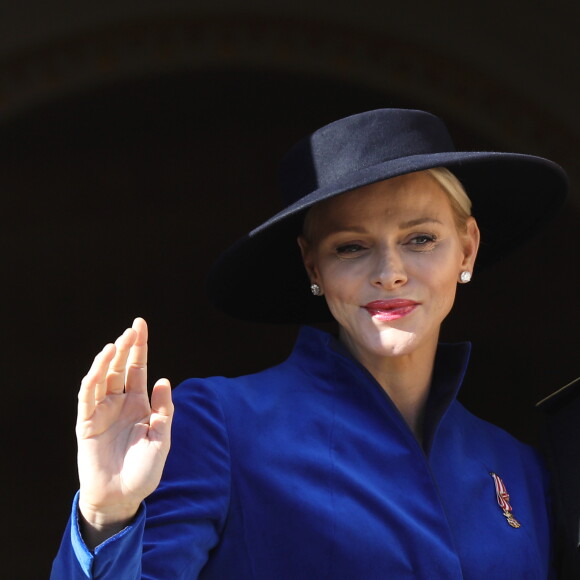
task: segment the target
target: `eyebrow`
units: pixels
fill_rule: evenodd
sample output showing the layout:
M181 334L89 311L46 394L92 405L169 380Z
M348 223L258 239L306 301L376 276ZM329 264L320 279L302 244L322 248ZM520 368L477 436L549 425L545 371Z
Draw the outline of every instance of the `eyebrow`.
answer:
M438 224L443 225L443 222L435 218L431 217L422 217L400 223L398 226L401 230L410 228L427 223L434 223ZM330 233L334 234L337 233L342 233L349 232L354 233L365 234L368 232L364 226L355 226L357 225L350 226L339 226L332 229Z
M441 221L435 218L429 217L423 217L415 219L399 224L399 227L402 229L413 227L427 223L435 223L443 225Z

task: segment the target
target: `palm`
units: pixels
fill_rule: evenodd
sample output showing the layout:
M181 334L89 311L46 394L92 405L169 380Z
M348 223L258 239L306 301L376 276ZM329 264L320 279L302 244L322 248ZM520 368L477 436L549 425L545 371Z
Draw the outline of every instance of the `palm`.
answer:
M146 387L147 341L147 327L143 320L137 319L132 329L128 329L113 345L108 345L96 358L80 389L77 428L79 475L81 486L81 509L108 513L108 518L122 517L135 508L158 484L169 447L169 439L172 410L170 388L167 381L159 381L154 389L150 406Z

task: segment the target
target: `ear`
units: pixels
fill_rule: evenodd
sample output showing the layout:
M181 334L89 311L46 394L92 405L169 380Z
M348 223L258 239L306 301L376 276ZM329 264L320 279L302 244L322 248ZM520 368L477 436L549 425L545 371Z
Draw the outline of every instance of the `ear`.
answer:
M461 270L466 270L473 272L475 262L480 242L480 231L476 221L473 217L469 217L466 222L466 231L461 236L463 255L461 266Z
M318 271L316 267L316 263L312 246L307 241L303 235L297 237L297 242L300 248L304 266L311 283L319 283Z

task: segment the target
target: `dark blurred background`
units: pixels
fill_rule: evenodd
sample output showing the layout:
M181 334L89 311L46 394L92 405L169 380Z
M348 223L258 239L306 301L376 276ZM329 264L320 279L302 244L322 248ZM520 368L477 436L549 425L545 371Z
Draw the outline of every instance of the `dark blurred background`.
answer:
M580 89L578 75L580 4L564 0L549 3L493 0L477 5L452 0L436 3L404 3L385 0L263 2L259 0L207 2L102 0L85 2L25 0L0 6L0 168L2 296L1 366L3 467L2 579L46 579L76 488L74 425L77 386L96 352L141 314L150 322L152 377L167 376L176 384L188 376L246 373L280 361L290 349L297 329L236 322L212 310L203 293L203 278L218 252L279 208L275 179L277 161L296 138L340 116L382 106L422 107L447 120L459 148L511 150L548 156L566 167L571 177L571 200L555 222L532 242L495 267L475 275L472 284L460 288L458 303L443 332L446 340L472 339L475 353L461 399L475 412L532 444L539 442L540 420L533 403L580 374L578 324L580 181ZM256 295L266 291L267 280L255 280ZM231 280L231 295L235 301L237 280Z

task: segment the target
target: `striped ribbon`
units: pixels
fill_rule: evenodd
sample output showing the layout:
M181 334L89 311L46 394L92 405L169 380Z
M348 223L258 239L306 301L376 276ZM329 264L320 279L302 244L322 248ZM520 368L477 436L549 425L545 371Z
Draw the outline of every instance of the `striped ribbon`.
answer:
M512 507L509 502L510 496L504 483L501 477L495 473L491 472L490 474L494 481L498 505L502 510L503 514L507 519L508 524L515 528L519 528L521 524L515 519L512 513Z

